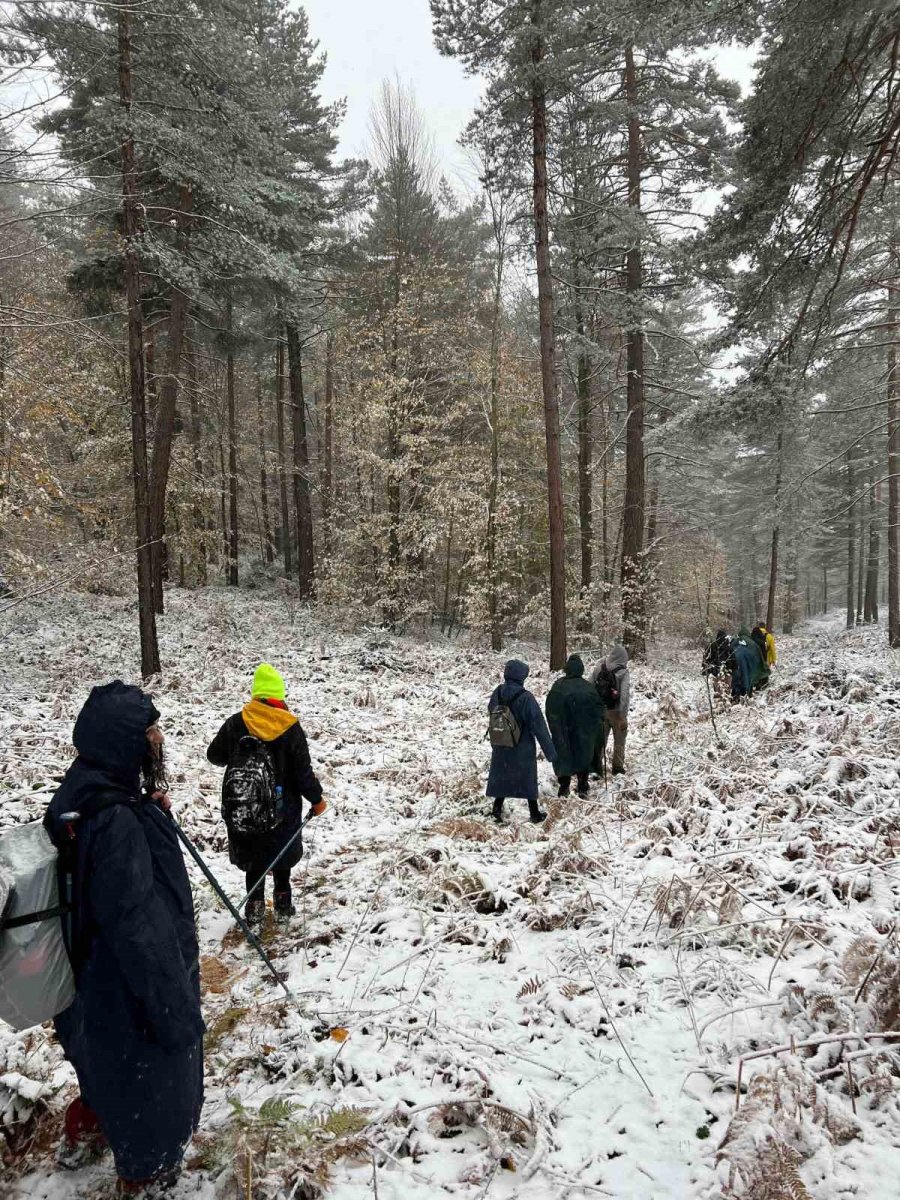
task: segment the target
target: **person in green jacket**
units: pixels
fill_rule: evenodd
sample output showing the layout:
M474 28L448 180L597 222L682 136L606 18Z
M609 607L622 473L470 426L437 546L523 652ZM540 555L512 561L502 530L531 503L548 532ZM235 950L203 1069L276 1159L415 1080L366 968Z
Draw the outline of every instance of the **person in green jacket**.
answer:
M548 723L558 755L554 767L559 783L559 796L569 796L572 778L577 775L577 793L584 797L588 791L588 774L593 762L600 734L604 710L602 701L596 687L584 678L585 668L581 656L571 655L567 662L564 676L554 683L547 697L545 708Z

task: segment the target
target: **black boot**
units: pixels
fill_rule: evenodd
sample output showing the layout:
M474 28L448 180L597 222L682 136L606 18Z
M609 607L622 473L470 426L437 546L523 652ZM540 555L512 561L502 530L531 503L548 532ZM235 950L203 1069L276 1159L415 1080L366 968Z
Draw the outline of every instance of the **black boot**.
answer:
M262 926L265 915L265 900L255 898L247 901L245 908L245 919L248 925L252 928L258 928Z
M540 809L536 800L528 800L531 823L539 824L546 820L548 814Z
M292 902L292 894L290 890L285 891L275 891L273 901L276 924L283 927L289 924L290 920L295 914L296 910Z
M498 824L503 824L503 811L504 797L494 798L492 814L494 821Z

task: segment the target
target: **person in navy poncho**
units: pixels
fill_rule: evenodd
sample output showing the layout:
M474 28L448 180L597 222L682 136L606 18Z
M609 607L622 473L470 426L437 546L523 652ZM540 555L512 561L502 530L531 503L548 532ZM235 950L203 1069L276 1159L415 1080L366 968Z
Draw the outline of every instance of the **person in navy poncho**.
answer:
M203 1024L200 1007L199 958L191 891L174 825L152 783L154 758L160 762L162 737L156 724L159 714L142 690L118 681L93 689L77 720L73 738L78 755L46 811L45 826L58 847L74 835L76 863L72 921L65 926L76 979L76 999L55 1021L59 1040L76 1073L81 1095L68 1109L60 1165L80 1166L79 1148L98 1153L109 1146L114 1154L120 1196L154 1196L176 1179L185 1148L197 1126L203 1100ZM78 822L64 822L61 815L80 811Z
M486 792L487 796L494 799L493 816L498 823L502 821L504 798L523 798L528 801L531 822L539 823L546 819L546 814L539 809L536 755L536 741L550 763L555 762L557 753L543 714L534 696L523 687L529 672L527 664L518 660L510 660L505 666L504 681L493 693L489 702L489 712L501 704L508 705L521 729L521 738L515 747L493 747Z

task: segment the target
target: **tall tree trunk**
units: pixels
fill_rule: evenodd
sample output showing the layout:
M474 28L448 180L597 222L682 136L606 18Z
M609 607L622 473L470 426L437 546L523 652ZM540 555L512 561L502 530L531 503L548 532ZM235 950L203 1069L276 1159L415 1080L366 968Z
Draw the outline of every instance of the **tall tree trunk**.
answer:
M900 648L900 525L900 478L898 474L900 470L900 243L893 242L891 258L892 284L889 288L888 331L889 342L888 359L888 524L887 533L888 567L888 638L890 648Z
M166 499L176 425L177 403L184 343L190 302L186 293L173 287L169 308L166 372L159 388L149 482L154 607L157 613L164 613L164 596L163 587L166 559L165 534ZM179 190L179 208L176 218L179 245L183 250L187 235L187 226L193 199L190 184L182 184Z
M207 586L206 523L203 498L204 469L201 420L197 382L195 350L193 339L189 336L187 340L186 347L190 408L190 422L193 472L192 491L193 534L197 559L196 581L199 586L203 587Z
M771 545L768 596L766 614L766 626L770 631L774 631L775 609L778 574L778 556L779 550L781 490L783 474L783 410L780 392L777 405L778 413L777 456L774 502L775 513Z
M612 443L610 435L610 415L606 396L600 402L601 426L601 445L602 461L601 494L602 515L601 520L601 533L603 564L603 578L604 586L602 600L604 608L608 605L612 589L614 564L610 551L609 526L609 504L610 456L612 449Z
M501 325L503 309L503 280L505 265L505 231L503 214L494 209L494 229L496 246L490 351L490 472L487 519L487 541L488 607L491 647L494 652L502 650L502 635L499 612L499 574L497 550L497 515L500 475L500 407L501 361Z
M788 635L792 634L796 618L797 596L797 553L796 546L792 544L789 548L788 555L788 568L785 585L783 621L783 632Z
M827 615L829 602L828 579L828 571L827 564L823 562L822 567L823 591L823 607L822 609L823 615Z
M268 493L267 452L263 403L263 387L260 367L257 361L256 372L257 404L258 432L260 457L260 484L262 516L264 539L264 552L265 562L270 565L274 560L274 552L273 539L270 518Z
M651 632L655 620L657 603L656 587L658 555L656 543L659 535L659 504L660 486L658 477L651 475L647 499L647 528L643 566L643 584L645 599L645 627L647 634Z
M287 474L287 462L285 446L284 415L284 368L285 344L279 333L279 337L276 347L276 392L277 438L281 535L281 552L283 557L285 577L291 577L293 570L291 520L288 499Z
M546 90L543 67L545 48L541 29L543 0L533 0L532 11L533 32L531 50L532 68L531 114L533 139L533 194L542 378L547 464L550 570L550 669L561 670L566 662L566 607L565 538L558 401L555 350L555 319L550 251L547 185L547 113Z
M226 375L228 426L228 493L229 497L227 582L229 586L238 586L239 580L238 558L239 554L238 505L237 439L234 354L233 337L233 306L230 296L226 303L227 352L226 363Z
M313 595L315 577L314 566L314 547L309 480L309 457L306 424L305 400L303 390L301 345L298 331L295 325L287 323L287 337L289 380L293 425L293 471L294 501L297 529L297 573L299 596L306 600Z
M846 593L846 626L848 630L855 627L856 619L855 588L855 515L854 490L855 486L853 462L849 448L846 452L847 502L847 570Z
M873 477L870 483L869 518L869 536L865 596L865 620L867 624L878 622L878 585L880 550L880 537L877 520L877 502L879 498L879 489L874 480L874 466Z
M592 486L593 464L592 458L593 446L591 414L592 410L591 361L582 351L579 355L577 371L578 407L577 429L578 439L578 469L579 519L581 562L579 618L579 631L586 633L592 629L593 551L593 509ZM583 319L578 314L579 332L582 338L586 335Z
M448 526L446 544L444 582L441 627L443 633L448 627L452 629L452 620L450 614L450 589L453 531L453 519L451 514Z
M775 604L777 588L779 557L780 527L776 524L773 528L771 542L769 568L768 597L766 611L766 626L770 631L774 630L775 612Z
M645 397L644 338L642 323L643 257L640 238L636 237L626 256L626 290L628 299L626 468L622 548L622 607L625 645L633 656L642 656L645 650L645 606L643 561L645 513L644 407ZM633 46L629 45L625 53L625 93L628 110L628 148L627 165L628 205L636 214L641 211L642 165L641 132L637 110L638 88Z
M334 469L333 454L334 426L334 335L329 333L326 339L324 406L324 440L323 453L324 467L322 505L324 549L326 556L329 552L331 543L331 521L334 499L333 490L334 486L333 473Z
M121 146L122 180L122 223L125 246L124 272L127 312L133 483L134 489L137 584L142 678L148 679L161 671L153 598L151 547L151 529L148 488L147 444L141 275L138 246L138 240L141 230L138 179L134 140L130 127L132 98L132 73L131 12L126 6L118 9L118 66L119 100L125 114L127 131Z
M156 320L148 320L143 323L144 365L145 389L145 410L149 415L151 423L155 415L158 396L158 380L156 372Z
M220 477L220 540L222 548L222 572L224 580L228 582L230 552L230 546L228 520L228 499L227 476L224 432L220 426L218 442Z
M867 528L865 517L861 512L858 527L858 549L856 621L857 627L864 622L864 587L866 560Z

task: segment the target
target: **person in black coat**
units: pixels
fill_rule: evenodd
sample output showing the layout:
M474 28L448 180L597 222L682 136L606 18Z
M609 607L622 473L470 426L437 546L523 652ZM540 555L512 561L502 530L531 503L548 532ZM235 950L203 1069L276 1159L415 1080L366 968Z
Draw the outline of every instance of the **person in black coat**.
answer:
M265 875L270 864L285 850L273 873L275 918L284 923L294 914L291 887L291 870L302 858L302 799L311 804L311 815L320 815L326 808L320 784L313 770L306 736L296 716L289 711L285 702L286 688L282 677L270 664L260 664L254 676L251 702L226 720L208 748L207 757L215 766L226 767L233 761L243 738L252 737L264 743L269 753L280 794L281 817L277 826L268 832L239 833L229 828L229 849L231 862L245 871L248 899L245 912L248 922L259 926L265 914Z
M546 820L546 815L538 806L538 785L536 755L536 742L540 744L546 758L552 763L556 761L557 753L541 709L533 695L523 687L529 672L527 664L517 660L510 660L505 666L504 683L494 690L488 705L489 713L502 704L509 707L521 730L520 740L515 747L493 746L486 795L494 799L493 816L498 823L502 821L504 799L508 797L525 798L528 802L531 821L536 824Z
M559 797L569 796L572 777L576 775L578 796L585 797L589 792L589 772L596 755L605 709L596 686L584 678L585 671L584 662L578 654L572 654L567 661L564 675L553 684L545 704L546 717L558 756L554 766L559 782Z
M73 738L78 755L48 807L44 824L56 847L72 846L75 864L71 916L64 924L76 982L75 1000L55 1021L58 1038L76 1073L81 1094L68 1111L60 1165L80 1165L76 1157L68 1164L64 1155L85 1148L98 1153L108 1145L114 1154L121 1195L142 1195L152 1186L171 1182L177 1176L185 1148L197 1126L203 1102L203 1024L200 1005L199 956L192 895L178 839L162 794L151 781L162 754L157 709L140 689L117 681L93 689L77 720Z
M722 673L728 674L731 670L731 660L732 656L731 639L725 630L719 629L716 634L714 640L709 643L704 653L703 662L703 673L718 679Z

